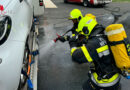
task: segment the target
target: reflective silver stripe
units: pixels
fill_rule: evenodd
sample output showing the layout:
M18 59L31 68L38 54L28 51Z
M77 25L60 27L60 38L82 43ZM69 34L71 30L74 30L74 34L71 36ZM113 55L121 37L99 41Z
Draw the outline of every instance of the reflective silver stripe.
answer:
M73 49L77 49L77 47L72 47L71 50Z
M76 36L76 37L77 40L78 38L79 37L75 35L75 36L73 36L74 34L72 34L71 37L72 39L74 37Z
M124 28L119 28L121 29L118 29L107 32L105 33L109 36L114 34L118 34L122 32L123 30L124 32Z
M98 54L101 59L102 56L106 56L110 54L109 50L106 50L100 53L98 53Z
M85 23L88 24L92 22L92 19L90 19L90 20Z
M103 87L107 87L115 85L120 79L120 74L117 79L110 83L100 83L96 82L96 81L93 75L91 75L91 80L98 86Z

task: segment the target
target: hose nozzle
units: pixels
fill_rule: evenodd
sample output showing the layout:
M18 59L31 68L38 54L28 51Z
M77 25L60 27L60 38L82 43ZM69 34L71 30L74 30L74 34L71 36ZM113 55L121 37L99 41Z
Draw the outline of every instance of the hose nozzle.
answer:
M53 40L56 44L57 40L61 37L60 35L56 33L57 37L57 38Z

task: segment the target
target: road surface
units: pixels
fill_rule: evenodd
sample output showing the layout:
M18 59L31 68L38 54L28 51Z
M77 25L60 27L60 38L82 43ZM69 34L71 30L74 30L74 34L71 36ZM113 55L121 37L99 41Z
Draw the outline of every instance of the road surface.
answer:
M83 7L82 5L78 4L64 4L62 0L52 0L51 5L52 5L53 2L54 8L52 6L46 6L44 16L40 18L40 22L39 31L40 34L38 38L39 38L39 48L40 52L39 61L38 80L38 90L82 90L82 84L86 81L88 77L87 75L88 69L89 69L88 64L80 64L82 65L72 62L72 60L70 54L70 50L68 42L62 43L61 42L53 43L52 39L56 38L56 33L60 34L61 35L65 32L72 27L72 22L66 19L69 15L69 13L72 9L77 8L81 10L83 14L89 13L93 13L95 15L99 15L97 16L107 13L111 13L100 7L98 8L91 8ZM130 3L111 3L106 6L107 8L112 9L115 7L120 7L121 11L121 13L123 13L129 10L130 10ZM130 80L123 79L121 80L122 86L122 90L130 90L129 88ZM128 32L129 34L130 32L130 31Z

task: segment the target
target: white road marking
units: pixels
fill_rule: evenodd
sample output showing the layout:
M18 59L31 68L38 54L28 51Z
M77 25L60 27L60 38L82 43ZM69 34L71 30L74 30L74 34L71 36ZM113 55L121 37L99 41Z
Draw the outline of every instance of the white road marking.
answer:
M44 2L45 8L57 8L57 6L50 0L43 0Z

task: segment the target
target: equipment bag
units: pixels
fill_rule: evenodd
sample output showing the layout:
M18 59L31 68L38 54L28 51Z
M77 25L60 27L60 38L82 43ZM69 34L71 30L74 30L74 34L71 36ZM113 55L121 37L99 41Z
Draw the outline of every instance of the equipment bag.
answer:
M127 38L127 36L124 28L122 24L111 24L113 25L109 25L106 29L105 31L108 38L109 45L115 60L116 65L121 71L127 73L125 72L130 73L130 44Z

